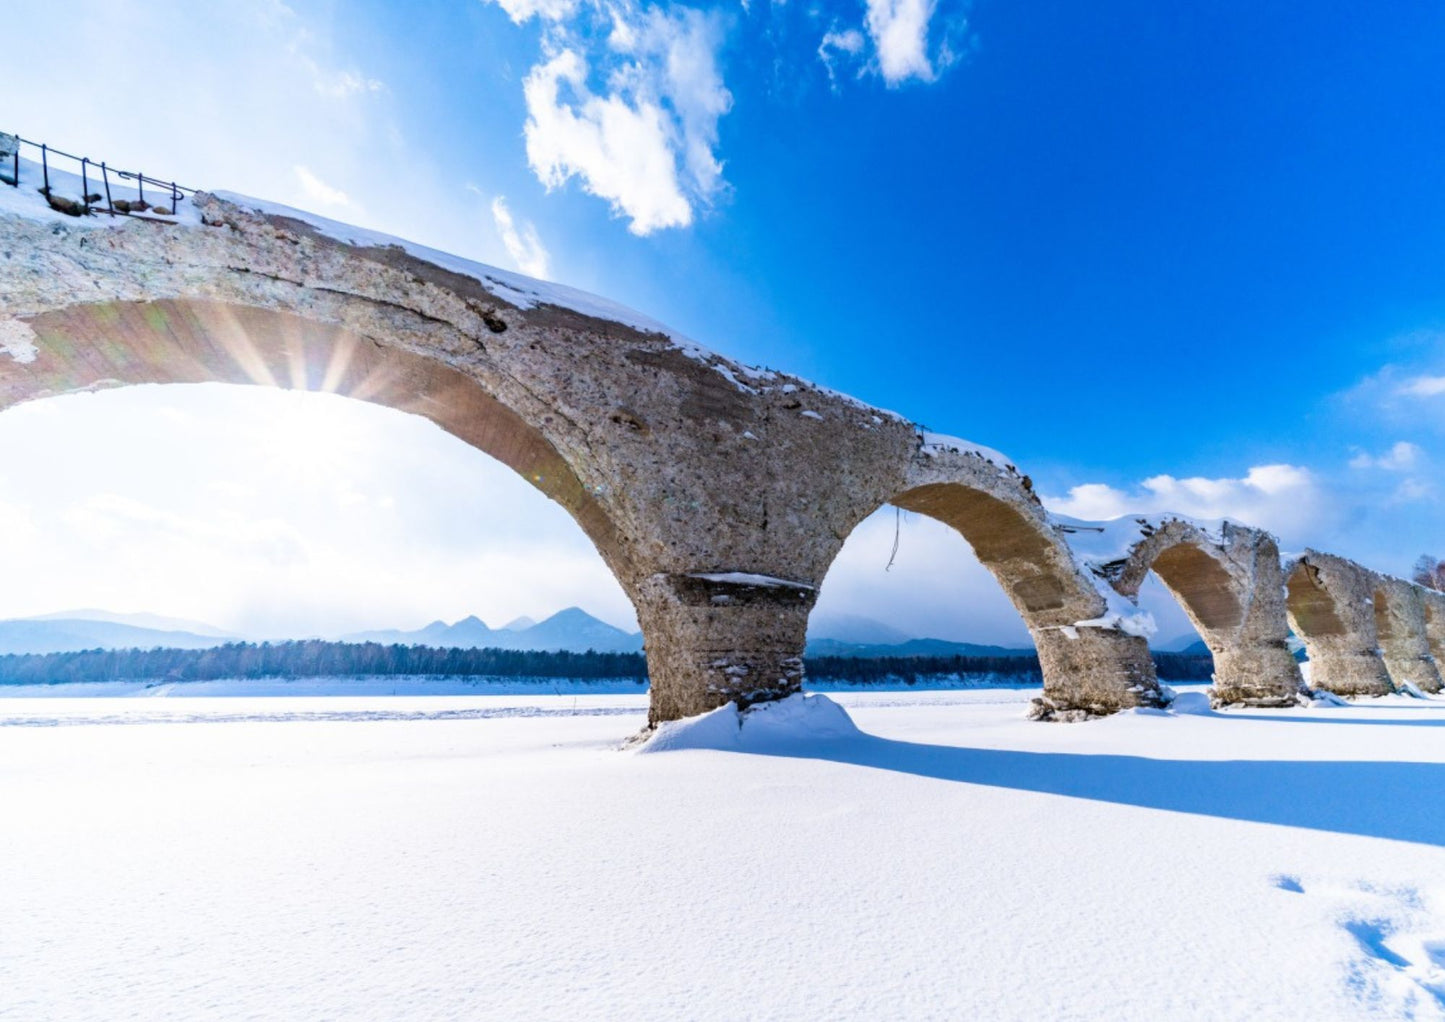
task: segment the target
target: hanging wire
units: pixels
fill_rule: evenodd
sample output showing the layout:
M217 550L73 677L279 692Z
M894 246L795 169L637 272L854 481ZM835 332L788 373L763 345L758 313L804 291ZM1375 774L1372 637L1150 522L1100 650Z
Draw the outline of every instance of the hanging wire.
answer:
M899 549L901 532L901 508L895 505L895 535L889 560L885 568L885 572L890 571L895 561Z

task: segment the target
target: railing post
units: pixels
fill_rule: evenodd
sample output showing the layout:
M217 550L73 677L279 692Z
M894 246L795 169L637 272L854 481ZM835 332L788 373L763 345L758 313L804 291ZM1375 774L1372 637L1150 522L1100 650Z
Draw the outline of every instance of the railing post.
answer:
M88 158L81 158L82 178L82 201L86 214L90 213L90 205L87 167L88 169Z
M44 186L43 193L48 200L50 196L50 185L48 175L48 149L46 145L41 144L42 160L43 178Z
M103 161L101 165L107 205L109 214L113 216L115 215L108 178L108 171L106 163Z
M137 173L139 200L141 206L145 206L144 187L145 178L142 171Z

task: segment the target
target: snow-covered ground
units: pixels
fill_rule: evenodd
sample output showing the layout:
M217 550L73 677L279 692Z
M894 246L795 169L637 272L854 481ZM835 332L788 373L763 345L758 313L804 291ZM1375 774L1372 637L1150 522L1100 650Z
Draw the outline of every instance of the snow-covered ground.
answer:
M1044 725L1022 719L1030 690L838 694L862 734L827 725L812 737L778 717L767 741L725 740L730 749L678 748L644 756L618 746L644 722L644 698L630 695L89 699L0 699L0 1019L896 1019L1445 1019L1445 699L1388 698L1345 707L1211 713L1185 692L1182 713L1136 712L1086 724ZM696 726L675 745L708 744Z

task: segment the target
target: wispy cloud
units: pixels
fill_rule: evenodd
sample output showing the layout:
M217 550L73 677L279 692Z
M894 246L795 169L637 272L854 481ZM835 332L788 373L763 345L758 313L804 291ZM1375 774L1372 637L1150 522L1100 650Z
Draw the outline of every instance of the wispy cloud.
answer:
M817 52L827 71L830 83L836 92L837 87L836 70L835 66L841 56L857 58L862 52L864 47L864 36L856 27L845 30L834 30L826 32L819 44Z
M1410 379L1402 383L1397 390L1400 394L1417 397L1432 397L1445 394L1445 376L1422 375Z
M327 71L316 65L313 85L317 92L323 96L335 99L342 99L361 94L386 92L386 86L381 80L367 77L355 70L335 71Z
M1286 464L1252 466L1242 478L1177 477L1162 473L1126 490L1098 483L1072 487L1065 496L1042 496L1043 503L1052 511L1082 519L1107 520L1131 513L1171 512L1204 519L1227 518L1296 536L1308 533L1320 522L1324 496L1316 476L1307 468Z
M533 224L525 221L519 226L510 210L504 196L498 196L491 202L491 210L498 233L509 255L518 269L527 275L544 280L549 279L549 254L541 241Z
M351 200L345 192L330 185L323 181L308 168L302 165L295 165L294 172L306 198L319 205L337 207L347 207L352 205Z
M1407 471L1415 467L1421 459L1423 453L1420 447L1407 441L1399 441L1383 454L1373 456L1366 452L1360 452L1350 459L1349 466L1355 469L1379 469L1398 472Z

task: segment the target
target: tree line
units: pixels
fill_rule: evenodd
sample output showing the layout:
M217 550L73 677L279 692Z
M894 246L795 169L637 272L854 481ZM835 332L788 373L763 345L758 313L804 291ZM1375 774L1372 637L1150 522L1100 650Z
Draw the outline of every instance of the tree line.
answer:
M1011 684L1042 685L1042 671L1037 657L1031 654L1010 656L973 656L969 655L865 658L832 656L811 657L805 660L806 676L810 681L857 685L891 681L915 684L952 676L989 676ZM1162 680L1182 682L1211 680L1213 670L1212 657L1208 654L1153 652L1157 674Z
M0 656L0 685L86 683L120 681L201 681L225 679L286 679L328 677L473 677L646 681L646 662L643 654L427 647L412 645L303 640L274 643L231 643L207 649L94 650L44 654L11 654ZM1040 684L1041 676L1036 656L841 657L825 656L805 660L806 674L813 681L863 685L891 681L914 683L957 675L990 676L1018 684ZM1208 680L1213 669L1210 656L1156 652L1155 659L1160 678L1177 681Z
M1445 561L1441 561L1433 555L1425 554L1419 557L1412 568L1412 580L1416 583L1425 587L1439 591L1445 591Z

